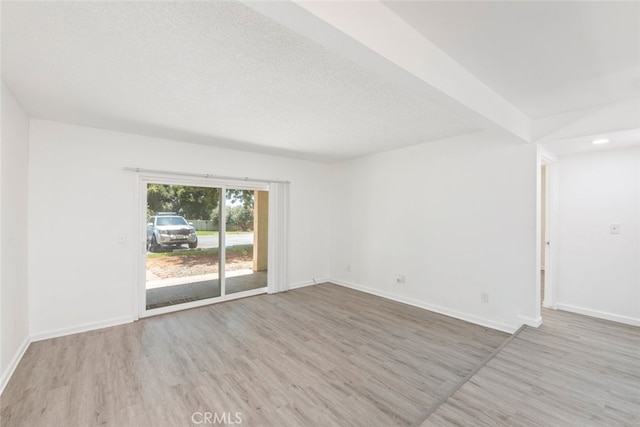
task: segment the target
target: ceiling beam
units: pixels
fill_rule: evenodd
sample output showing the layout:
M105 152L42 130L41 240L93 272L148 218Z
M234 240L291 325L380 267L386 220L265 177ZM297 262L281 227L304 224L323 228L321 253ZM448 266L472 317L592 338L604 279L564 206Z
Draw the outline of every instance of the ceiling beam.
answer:
M276 2L261 2L245 1L246 5L279 23L316 42L331 51L347 58L357 64L387 77L403 88L437 103L462 118L477 124L485 129L505 131L524 142L531 142L531 120L511 104L478 79L380 2L375 1L359 2L312 2L298 1Z
M564 140L594 135L603 135L620 131L640 130L640 97L631 98L607 104L591 107L536 119L533 123L534 136L535 142L542 143L559 140Z

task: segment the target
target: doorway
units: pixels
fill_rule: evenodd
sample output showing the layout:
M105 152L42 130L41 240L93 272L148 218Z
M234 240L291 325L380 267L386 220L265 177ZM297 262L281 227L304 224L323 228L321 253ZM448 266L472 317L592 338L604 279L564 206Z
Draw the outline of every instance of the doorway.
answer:
M142 317L266 292L268 280L269 212L269 200L268 183L243 183L239 185L222 182L215 183L154 177L141 179L141 195L144 203L145 239L144 263L145 279L141 295L140 312Z
M546 186L547 182L546 176L547 172L547 165L542 164L540 173L541 179L541 210L540 214L541 220L541 246L541 266L540 273L541 277L540 282L540 304L542 305L544 301L545 285L545 274L546 248L550 243L548 239L546 223L547 225L547 190Z
M539 213L540 223L540 266L539 295L538 304L543 307L554 307L555 296L554 289L554 256L555 250L553 238L554 234L554 197L555 186L553 185L555 177L555 164L552 160L542 157L540 167L540 209Z

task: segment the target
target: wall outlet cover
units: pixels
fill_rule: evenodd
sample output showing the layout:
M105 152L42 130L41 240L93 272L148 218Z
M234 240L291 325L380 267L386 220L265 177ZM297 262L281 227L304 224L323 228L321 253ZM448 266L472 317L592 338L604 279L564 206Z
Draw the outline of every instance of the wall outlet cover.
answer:
M481 302L486 303L490 302L489 301L489 292L481 292Z

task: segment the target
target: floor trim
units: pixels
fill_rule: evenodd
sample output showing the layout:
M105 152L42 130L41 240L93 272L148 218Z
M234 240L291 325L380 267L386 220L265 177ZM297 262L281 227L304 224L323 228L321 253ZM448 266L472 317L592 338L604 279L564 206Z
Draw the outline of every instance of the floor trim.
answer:
M84 324L69 328L64 328L38 333L31 336L31 341L35 342L74 334L96 330L119 325L134 322L136 319L132 316L125 316L98 322Z
M538 316L537 318L534 318L526 316L518 316L523 325L527 325L536 328L542 325L542 316Z
M420 308L472 323L511 334L518 330L519 325L515 326L478 317L459 312L413 299L367 287L340 280L330 279L328 281L335 284L374 295Z
M0 396L7 385L29 346L32 341L28 335L19 347L6 370L2 374L0 378Z
M565 304L557 303L557 309L574 313L602 319L612 321L629 325L634 326L640 326L640 319L616 314L581 307Z
M319 279L313 279L309 281L300 282L294 283L289 285L289 290L296 289L308 286L312 286L318 284L328 282L330 282L330 280L325 278L321 278Z
M519 335L519 333L529 326L523 324L517 331L510 336L497 348L481 362L470 372L450 389L448 393L444 395L437 401L430 406L410 427L418 427L459 389L467 382L481 369L497 355L501 352L504 347L505 347Z

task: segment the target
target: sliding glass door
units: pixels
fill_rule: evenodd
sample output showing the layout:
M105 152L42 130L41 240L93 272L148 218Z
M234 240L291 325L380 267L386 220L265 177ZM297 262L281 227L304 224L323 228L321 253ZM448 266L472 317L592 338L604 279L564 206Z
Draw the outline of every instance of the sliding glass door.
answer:
M178 306L187 308L218 301L265 292L267 287L268 243L268 193L266 185L257 185L251 188L224 185L210 186L164 180L147 180L143 186L146 202L145 222L146 236L144 301L144 313L151 314L172 311Z

